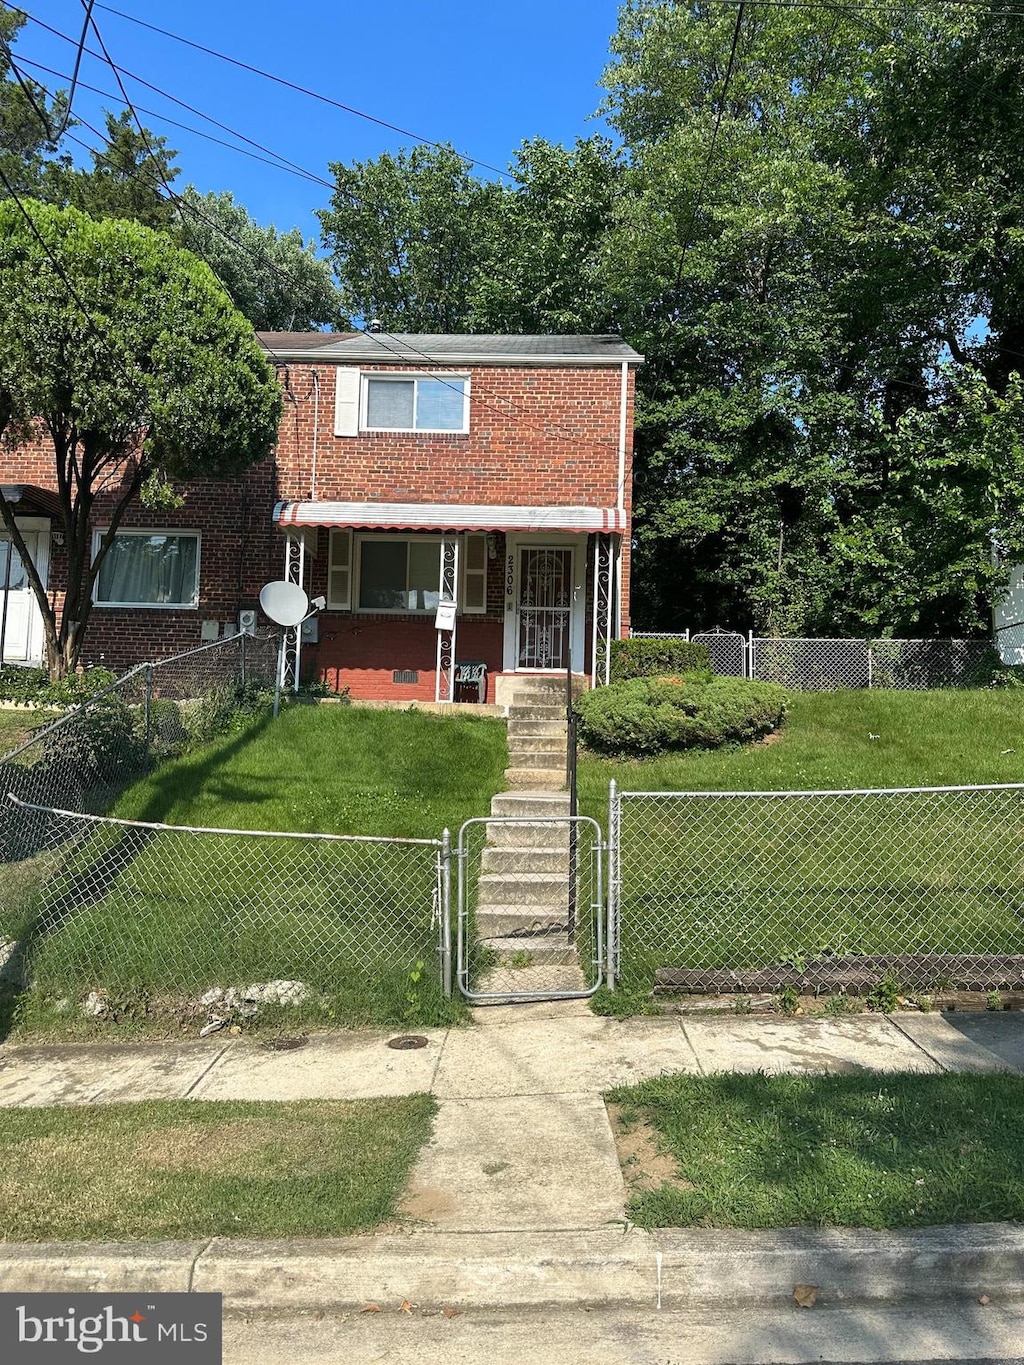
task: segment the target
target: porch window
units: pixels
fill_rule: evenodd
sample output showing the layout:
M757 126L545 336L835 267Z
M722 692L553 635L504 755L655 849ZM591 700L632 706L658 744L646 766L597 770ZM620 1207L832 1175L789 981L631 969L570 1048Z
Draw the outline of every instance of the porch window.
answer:
M134 607L196 607L198 603L200 533L146 530L117 532L103 562L93 590L96 605ZM103 532L94 533L93 554L98 552Z
M349 587L354 566L356 584L354 603L357 611L427 615L436 612L439 600L440 536L415 536L365 535L356 537L353 551L351 532L337 527L331 534L330 548L328 608L347 611L352 600ZM459 605L462 612L480 614L486 612L486 578L487 552L485 535L472 534L462 538Z
M464 432L468 430L468 379L460 376L437 378L415 376L365 375L364 383L363 428L371 430L438 432Z

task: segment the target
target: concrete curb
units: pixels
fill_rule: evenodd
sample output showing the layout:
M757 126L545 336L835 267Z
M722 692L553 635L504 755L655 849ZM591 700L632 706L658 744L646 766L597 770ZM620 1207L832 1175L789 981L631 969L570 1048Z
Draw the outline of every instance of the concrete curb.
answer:
M1024 1297L1024 1227L1008 1224L981 1224L886 1232L794 1229L753 1232L712 1230L647 1232L608 1227L588 1232L401 1233L318 1241L253 1242L220 1238L208 1243L0 1245L0 1291L21 1293L69 1289L111 1292L140 1289L222 1292L229 1312L345 1311L372 1303L395 1309L405 1298L421 1307L449 1306L507 1309L564 1305L701 1308L709 1306L784 1306L798 1283L819 1285L819 1303L898 1302Z

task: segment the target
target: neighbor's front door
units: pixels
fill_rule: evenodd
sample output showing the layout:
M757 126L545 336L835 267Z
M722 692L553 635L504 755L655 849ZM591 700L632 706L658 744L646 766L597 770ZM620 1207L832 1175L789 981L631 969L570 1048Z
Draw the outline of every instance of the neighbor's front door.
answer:
M569 662L573 590L573 548L526 546L520 548L518 635L518 667L522 669L564 670Z
M41 628L38 608L19 553L12 545L8 536L0 534L0 632L3 636L2 645L2 662L26 662L39 657ZM38 567L38 533L23 532L27 550ZM3 616L5 586L6 588L6 622Z

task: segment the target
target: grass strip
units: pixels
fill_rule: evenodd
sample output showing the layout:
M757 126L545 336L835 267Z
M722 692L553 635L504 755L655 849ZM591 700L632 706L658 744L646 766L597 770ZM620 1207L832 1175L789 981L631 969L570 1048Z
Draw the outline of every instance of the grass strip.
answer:
M648 1124L656 1151L675 1160L677 1174L649 1189L642 1170L625 1170L634 1189L628 1213L641 1227L733 1227L846 1226L878 1229L1024 1218L1024 1147L1019 1138L1024 1079L1009 1075L846 1074L817 1076L716 1073L708 1076L673 1075L610 1091L606 1098L621 1109L620 1125L626 1134Z
M436 1106L428 1094L409 1097L352 1101L311 1101L278 1103L163 1101L102 1106L10 1109L0 1125L0 1239L12 1241L139 1240L218 1237L324 1237L367 1231L392 1218L416 1154L430 1133Z

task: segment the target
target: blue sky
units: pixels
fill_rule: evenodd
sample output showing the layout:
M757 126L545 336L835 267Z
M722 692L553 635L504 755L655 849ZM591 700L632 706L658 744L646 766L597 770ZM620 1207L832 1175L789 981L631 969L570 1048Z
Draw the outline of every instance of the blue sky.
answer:
M493 6L479 0L394 0L389 4L296 5L253 0L176 0L173 5L146 0L111 0L116 8L270 71L430 139L451 142L462 152L503 169L524 137L539 136L566 143L603 128L592 116L602 97L597 85L617 19L617 0L516 0L515 4ZM288 90L128 22L96 4L95 15L110 54L118 64L328 180L327 162L371 159L409 142L398 134ZM312 210L327 203L329 191L168 126L155 114L145 113L142 121L179 150L179 189L190 180L202 191L230 189L257 220L315 235L319 229ZM18 36L16 55L68 73L75 49L29 21ZM84 14L79 0L24 0L31 15L77 39ZM128 91L136 104L202 128L209 126L126 77ZM90 123L102 127L100 110L120 103L80 89L74 107ZM84 57L81 81L116 93L113 75L102 61ZM27 73L54 87L67 84L26 65ZM96 143L90 131L78 129L77 135ZM76 159L86 154L72 144Z

